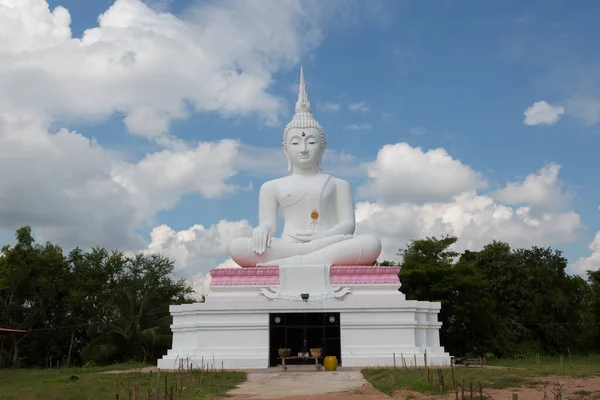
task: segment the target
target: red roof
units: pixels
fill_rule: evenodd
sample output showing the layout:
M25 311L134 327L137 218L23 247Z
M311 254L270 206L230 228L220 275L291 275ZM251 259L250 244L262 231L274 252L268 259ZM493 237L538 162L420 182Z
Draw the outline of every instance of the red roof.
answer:
M0 332L15 333L24 333L29 332L26 330L20 330L4 328L0 328Z

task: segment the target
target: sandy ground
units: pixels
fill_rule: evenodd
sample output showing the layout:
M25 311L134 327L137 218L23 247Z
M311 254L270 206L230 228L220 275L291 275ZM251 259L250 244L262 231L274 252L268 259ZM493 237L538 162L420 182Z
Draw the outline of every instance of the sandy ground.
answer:
M275 399L298 400L302 399L335 400L350 398L354 400L381 400L390 398L373 388L364 378L361 372L356 370L325 371L299 372L287 370L289 372L278 372L252 373L248 374L248 380L235 389L227 393L230 399L240 400L245 399Z
M524 387L501 389L483 389L484 398L496 400L511 400L514 393L518 394L518 400L543 400L545 392L548 400L554 400L559 392L558 385L562 383L562 391L563 399L586 400L593 400L600 399L600 377L583 378L555 377L541 377L533 378L536 382L535 387ZM455 399L455 394L450 394L446 396L427 396L419 393L407 391L400 391L393 396L397 400L409 398L416 400L446 400ZM473 394L473 399L480 399L478 390ZM470 394L467 390L465 393L465 399L470 399ZM462 395L459 391L459 399Z
M563 398L570 399L600 399L600 377L582 378L560 377L543 377L534 378L537 387L533 388L523 387L511 389L497 390L491 390L484 392L491 396L495 400L512 399L512 394L517 392L519 400L543 400L545 391L549 400L556 398L555 394L560 393L559 386L562 383L562 388Z

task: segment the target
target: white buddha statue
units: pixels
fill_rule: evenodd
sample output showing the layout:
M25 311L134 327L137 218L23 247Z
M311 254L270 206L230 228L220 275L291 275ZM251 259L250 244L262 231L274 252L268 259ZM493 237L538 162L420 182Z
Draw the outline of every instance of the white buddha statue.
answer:
M355 236L355 206L349 182L321 173L321 162L326 146L324 129L312 116L301 67L299 91L294 117L285 128L283 138L283 148L288 160L290 175L263 183L259 195L259 224L253 231L252 238L236 238L231 242L230 251L232 259L242 267L298 265L369 265L376 260L381 251L381 241L373 235ZM278 207L281 207L284 223L281 238L274 238L278 221Z

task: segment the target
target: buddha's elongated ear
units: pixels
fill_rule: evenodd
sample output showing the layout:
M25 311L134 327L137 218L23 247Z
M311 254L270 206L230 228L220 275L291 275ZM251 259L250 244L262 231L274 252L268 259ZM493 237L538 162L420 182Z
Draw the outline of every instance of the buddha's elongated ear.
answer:
M320 172L322 171L322 159L324 155L326 148L326 142L323 142L321 146L319 159L317 165L317 171Z
M293 172L293 164L291 162L290 158L288 154L287 149L284 148L284 152L286 156L288 163L288 172Z

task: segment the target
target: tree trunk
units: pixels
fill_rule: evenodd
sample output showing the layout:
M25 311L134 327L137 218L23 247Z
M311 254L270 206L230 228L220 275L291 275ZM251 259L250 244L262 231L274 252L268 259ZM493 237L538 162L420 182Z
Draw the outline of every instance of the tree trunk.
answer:
M75 332L73 330L71 337L70 345L69 348L68 353L67 368L69 368L70 367L71 353L73 345L74 337Z
M13 347L13 357L12 361L13 367L18 368L19 355L18 346L19 341L17 339L16 333L12 333L11 336Z

